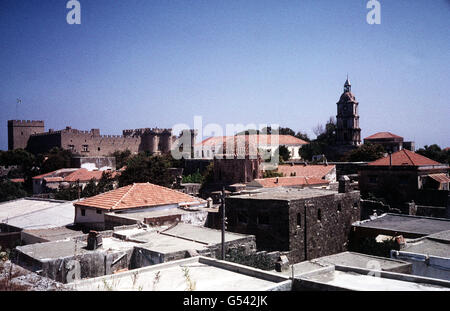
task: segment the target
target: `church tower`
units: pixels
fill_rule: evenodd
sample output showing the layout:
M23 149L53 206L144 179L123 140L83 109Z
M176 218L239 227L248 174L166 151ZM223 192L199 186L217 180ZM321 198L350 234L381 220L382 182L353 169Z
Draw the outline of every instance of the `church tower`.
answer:
M351 92L351 85L349 81L347 75L347 80L345 81L343 94L341 96L339 102L337 102L337 114L336 118L337 122L336 135L336 145L359 146L361 143L361 138L360 134L361 130L359 126L359 122L358 107L359 103L356 101L355 97Z

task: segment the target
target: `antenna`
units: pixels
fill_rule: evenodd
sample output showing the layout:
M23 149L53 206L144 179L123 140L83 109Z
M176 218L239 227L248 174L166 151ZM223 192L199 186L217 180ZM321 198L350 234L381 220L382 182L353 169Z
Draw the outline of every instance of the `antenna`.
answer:
M19 119L18 114L18 104L23 102L22 101L20 98L17 98L16 103L16 117L17 121Z

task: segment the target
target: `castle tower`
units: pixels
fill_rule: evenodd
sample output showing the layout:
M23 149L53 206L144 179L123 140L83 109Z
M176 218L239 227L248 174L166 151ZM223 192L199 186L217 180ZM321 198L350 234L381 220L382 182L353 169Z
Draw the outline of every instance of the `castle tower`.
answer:
M40 133L44 133L44 121L19 120L8 120L7 124L8 128L8 150L21 149L26 149L28 141L31 135Z
M361 144L361 139L360 135L361 131L359 124L358 106L359 104L356 100L355 96L351 92L351 85L347 76L347 79L344 84L344 90L337 105L337 114L336 118L337 122L336 135L336 144L338 145L357 146Z

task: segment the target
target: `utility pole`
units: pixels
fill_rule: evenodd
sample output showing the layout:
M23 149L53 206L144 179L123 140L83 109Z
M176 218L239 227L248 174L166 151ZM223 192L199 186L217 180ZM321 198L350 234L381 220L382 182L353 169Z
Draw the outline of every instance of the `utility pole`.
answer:
M221 236L221 254L222 260L225 260L225 229L226 225L225 210L225 191L223 186L222 190L221 199L221 210L222 222L222 226L221 231L222 229Z

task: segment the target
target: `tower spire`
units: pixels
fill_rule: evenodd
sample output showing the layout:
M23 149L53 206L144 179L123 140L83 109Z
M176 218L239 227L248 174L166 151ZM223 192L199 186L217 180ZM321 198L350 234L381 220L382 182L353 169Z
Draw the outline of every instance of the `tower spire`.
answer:
M347 74L347 78L344 85L344 92L351 92L351 85L348 78L348 72Z

